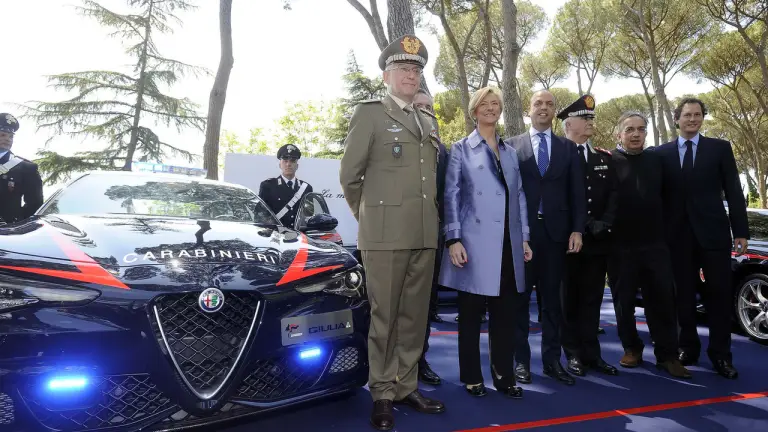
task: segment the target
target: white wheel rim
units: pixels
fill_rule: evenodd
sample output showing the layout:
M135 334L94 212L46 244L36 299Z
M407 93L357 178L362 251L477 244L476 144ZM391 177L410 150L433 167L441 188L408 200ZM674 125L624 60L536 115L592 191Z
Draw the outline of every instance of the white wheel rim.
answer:
M739 292L737 303L737 311L741 326L750 335L755 338L763 340L768 340L768 283L760 279L752 279L743 284Z

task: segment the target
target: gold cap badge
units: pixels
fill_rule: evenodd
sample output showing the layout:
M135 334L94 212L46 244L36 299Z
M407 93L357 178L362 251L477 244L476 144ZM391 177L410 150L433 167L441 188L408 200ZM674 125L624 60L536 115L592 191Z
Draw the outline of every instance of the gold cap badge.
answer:
M403 48L406 53L411 54L417 54L421 46L421 42L418 39L409 37L405 37L401 42Z
M595 105L595 102L593 97L591 96L585 96L584 101L587 108L588 109L594 109Z

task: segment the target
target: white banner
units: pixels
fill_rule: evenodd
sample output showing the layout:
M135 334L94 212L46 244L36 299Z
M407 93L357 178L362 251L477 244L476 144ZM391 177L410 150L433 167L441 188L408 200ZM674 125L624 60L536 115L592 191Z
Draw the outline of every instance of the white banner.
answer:
M356 246L358 225L344 198L339 181L339 173L340 159L323 159L302 157L299 161L299 167L296 173L297 178L310 184L315 192L322 193L328 205L330 213L340 221L336 231L341 235L344 246ZM227 153L225 159L223 181L246 186L257 194L261 183L264 179L277 177L280 173L278 159L273 155L259 155Z

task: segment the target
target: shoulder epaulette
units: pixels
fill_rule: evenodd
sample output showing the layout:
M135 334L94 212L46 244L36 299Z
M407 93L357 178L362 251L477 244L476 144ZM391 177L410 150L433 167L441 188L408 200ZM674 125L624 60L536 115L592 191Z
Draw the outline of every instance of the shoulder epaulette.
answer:
M365 100L358 102L361 104L377 103L381 103L383 101L380 99L367 99L369 100Z
M430 117L431 118L436 119L436 115L431 112L423 108L419 108L422 113Z
M594 147L595 150L598 151L605 153L609 155L611 155L611 151L608 150L600 147Z

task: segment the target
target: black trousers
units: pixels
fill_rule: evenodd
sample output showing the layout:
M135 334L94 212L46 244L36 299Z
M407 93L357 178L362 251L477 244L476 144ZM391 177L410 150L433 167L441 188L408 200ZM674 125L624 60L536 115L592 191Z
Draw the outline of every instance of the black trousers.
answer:
M515 334L516 325L513 312L519 297L526 295L517 293L511 247L508 234L506 235L503 251L499 296L488 296L459 291L457 300L460 318L458 328L460 379L464 384L478 384L484 382L480 361L480 341L481 319L487 308L489 315L489 350L491 362L491 370L495 387L506 388L515 384L514 366Z
M530 366L531 350L528 339L530 314L529 307L532 290L535 285L541 308L542 340L541 350L543 363L548 364L559 362L562 354L561 343L562 311L562 285L567 247L566 243L552 241L548 234L543 220L539 219L529 220L531 240L530 244L533 254L533 258L526 266L526 295L520 295L515 306L516 333L515 362Z
M587 364L591 364L601 358L600 346L597 330L600 320L600 314L605 287L605 281L608 265L608 254L587 254L583 253L566 255L566 275L564 279L564 314L562 340L563 348L567 358L575 357Z
M731 249L705 250L699 245L690 227L685 225L679 235L676 247L674 275L677 288L677 310L680 329L680 347L695 359L699 357L701 344L697 331L696 313L698 287L703 286L702 297L709 321L709 343L707 354L712 361L723 360L732 361L731 344L731 318L732 290ZM702 286L700 281L699 269L703 270L705 282Z
M615 285L613 291L618 333L624 349L641 353L645 345L638 335L635 317L635 300L639 288L642 294L645 313L651 336L655 343L655 355L658 363L678 357L678 341L676 329L675 288L673 280L670 254L666 244L660 243L648 246L628 248L621 248L616 251Z
M444 236L439 235L438 240L438 246L436 254L432 285L432 289L429 306L427 324L427 331L425 332L425 336L422 355L420 361L424 361L426 360L425 356L429 349L429 340L431 329L431 322L430 318L432 314L437 312L437 308L439 284L438 284L442 255L446 252L445 247Z

